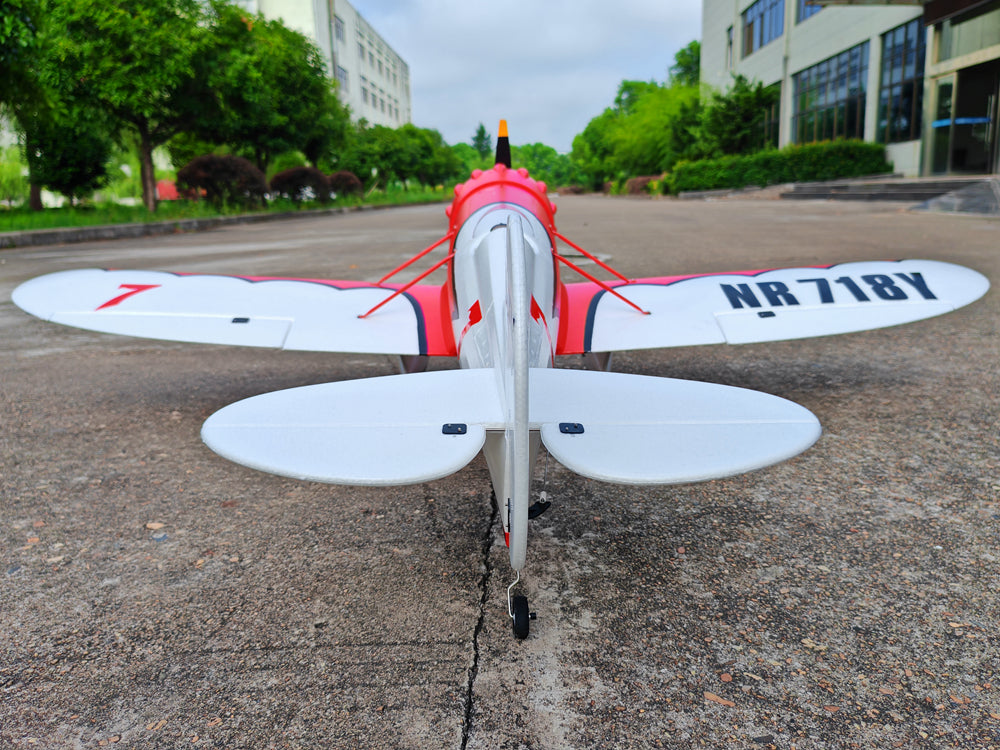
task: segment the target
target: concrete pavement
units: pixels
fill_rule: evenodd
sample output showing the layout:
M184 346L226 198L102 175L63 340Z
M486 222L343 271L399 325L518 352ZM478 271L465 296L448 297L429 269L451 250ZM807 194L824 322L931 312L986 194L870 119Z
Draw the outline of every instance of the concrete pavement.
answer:
M818 414L826 432L815 447L790 462L742 477L681 487L622 487L585 480L540 456L535 485L556 502L532 527L526 589L539 618L526 642L512 639L504 595L510 576L482 459L450 478L414 487L371 489L297 483L229 464L199 443L198 429L209 413L242 397L286 387L396 372L389 358L204 347L112 337L50 325L25 316L8 301L15 284L49 270L90 266L372 279L440 236L446 226L441 205L218 228L207 233L0 251L0 634L0 744L16 747L424 748L699 747L1000 747L997 639L998 525L1000 521L1000 308L997 292L954 314L894 329L801 342L624 353L613 369L754 387L795 400ZM921 256L967 264L1000 282L1000 221L904 210L902 205L727 200L705 203L576 196L559 198L559 230L632 276Z

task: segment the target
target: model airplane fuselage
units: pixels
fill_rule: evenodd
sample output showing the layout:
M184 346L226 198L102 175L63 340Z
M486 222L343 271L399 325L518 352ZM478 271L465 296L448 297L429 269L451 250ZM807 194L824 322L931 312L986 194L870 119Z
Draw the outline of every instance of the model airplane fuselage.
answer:
M798 454L819 438L820 424L807 409L775 396L716 384L553 367L556 355L584 354L589 364L605 363L610 351L701 344L761 342L851 332L903 323L947 312L983 296L990 283L976 271L932 260L869 261L829 266L629 280L559 234L545 185L510 167L505 127L502 123L496 165L455 188L446 236L378 282L183 275L144 271L67 270L29 281L15 290L14 301L26 311L48 320L101 331L174 340L320 351L400 354L408 374L303 387L256 396L220 409L206 421L201 436L213 450L238 463L290 477L344 484L390 485L429 481L460 470L481 451L486 457L517 583L526 559L532 468L540 444L566 467L597 480L625 483L679 483L723 477L767 466ZM446 257L408 284L388 284L389 278L441 245ZM563 241L617 278L599 282L558 251ZM518 637L528 635L527 601L508 590L508 606ZM421 372L429 356L457 356L461 369ZM418 283L440 266L448 267L443 285ZM564 264L588 280L566 284L559 276Z

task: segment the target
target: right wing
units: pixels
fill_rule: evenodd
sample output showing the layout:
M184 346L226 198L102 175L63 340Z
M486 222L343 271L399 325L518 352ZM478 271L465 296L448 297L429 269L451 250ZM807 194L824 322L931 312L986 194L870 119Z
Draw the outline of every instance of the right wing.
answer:
M448 356L456 354L446 302L441 286L414 285L366 318L359 317L394 294L397 286L376 286L368 282L172 274L167 272L84 269L58 272L29 280L14 290L13 301L25 311L49 321L96 331L176 341L281 348L290 350Z
M568 354L707 344L764 342L845 333L896 325L949 312L981 297L989 289L989 281L980 273L954 264L924 260L854 262L829 266L639 279L627 283L617 282L607 285L649 313L644 316L593 282L566 284L560 319L558 354Z

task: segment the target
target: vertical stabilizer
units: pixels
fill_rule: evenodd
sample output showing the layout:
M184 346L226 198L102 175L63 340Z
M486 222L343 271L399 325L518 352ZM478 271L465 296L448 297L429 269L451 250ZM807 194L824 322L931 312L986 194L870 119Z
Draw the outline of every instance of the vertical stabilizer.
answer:
M529 344L530 296L525 259L526 252L523 228L520 217L513 213L508 220L507 232L508 306L510 334L511 359L502 364L512 370L507 374L513 387L507 393L507 423L505 433L508 468L510 475L510 523L509 550L511 566L519 571L525 563L529 498L531 477L531 456L528 424L529 418Z

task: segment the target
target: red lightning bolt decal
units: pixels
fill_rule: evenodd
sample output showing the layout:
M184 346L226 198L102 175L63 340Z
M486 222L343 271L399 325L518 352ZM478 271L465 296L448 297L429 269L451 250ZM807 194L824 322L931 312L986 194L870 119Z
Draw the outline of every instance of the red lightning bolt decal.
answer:
M121 284L119 289L125 289L129 291L114 298L99 306L96 310L100 310L111 307L116 306L125 300L137 294L152 289L157 288L161 285L127 284Z

